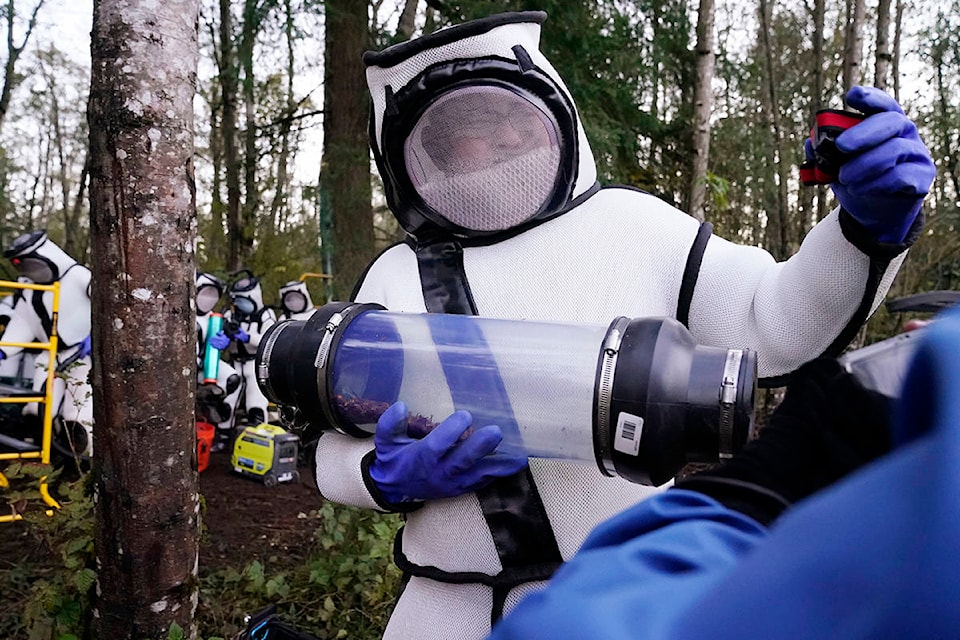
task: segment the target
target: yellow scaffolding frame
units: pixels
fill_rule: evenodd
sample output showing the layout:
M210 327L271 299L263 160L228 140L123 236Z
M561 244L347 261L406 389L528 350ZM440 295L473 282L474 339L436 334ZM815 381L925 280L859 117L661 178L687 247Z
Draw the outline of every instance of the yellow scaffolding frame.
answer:
M25 343L0 341L0 347L20 347L26 349L36 349L47 350L49 354L45 395L39 396L0 397L0 404L20 403L25 404L35 402L45 404L42 422L42 438L40 450L9 453L0 453L0 460L37 459L44 464L50 464L52 440L54 378L56 371L56 358L58 341L57 330L60 290L59 282L48 285L7 281L0 281L0 286L24 290L51 291L53 295L51 332L47 342ZM60 508L59 503L50 495L46 475L40 478L39 492L45 504L54 508ZM22 519L21 514L0 515L0 522L8 522ZM0 470L0 488L9 487L9 481ZM52 509L47 511L48 516L53 514Z

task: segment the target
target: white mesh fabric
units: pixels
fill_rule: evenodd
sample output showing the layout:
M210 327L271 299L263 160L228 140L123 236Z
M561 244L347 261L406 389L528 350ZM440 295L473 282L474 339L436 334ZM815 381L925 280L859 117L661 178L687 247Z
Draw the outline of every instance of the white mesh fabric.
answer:
M383 147L382 132L383 116L386 104L385 87L390 86L396 93L427 68L439 63L455 60L497 57L513 61L517 58L511 47L521 45L530 56L534 64L555 82L568 97L569 92L555 69L539 50L540 25L533 22L501 25L485 33L463 39L441 46L426 49L390 67L369 66L366 72L373 105L374 130L377 146ZM574 197L590 188L596 181L595 163L578 116L578 176L573 192Z
M478 584L443 584L422 578L412 577L407 585L403 595L394 610L383 636L384 640L480 640L490 633L490 613L492 606L492 589Z
M464 249L464 262L473 295L481 316L578 323L608 323L618 316L672 316L676 310L677 298L686 258L699 226L696 220L652 196L625 189L604 189L573 210L514 237L487 247L468 247Z
M808 234L797 253L785 262L775 263L770 255L758 248L745 248L715 237L708 243L692 304L690 328L700 342L713 345L742 345L758 350L758 372L765 377L789 373L807 360L820 354L833 342L861 303L871 260L843 238L838 219L838 210L834 210ZM882 299L900 262L896 260L887 271L876 299ZM706 309L720 309L722 313L707 313Z
M503 569L475 494L469 494L459 497L428 502L420 509L408 516L404 537L403 551L410 561L420 565L434 566L445 571L478 572L494 575Z
M530 594L541 590L547 586L547 581L539 581L537 582L531 582L523 584L512 590L508 594L504 604L504 615L508 615L524 597Z
M493 231L509 229L532 217L551 194L559 172L560 154L557 126L548 116L545 109L506 89L489 86L478 86L458 89L445 94L427 109L405 143L406 169L420 195L431 208L449 221L470 230Z
M595 464L543 459L531 459L530 466L564 560L569 560L579 548L591 530L604 520L638 502L664 489L634 484L619 478L611 478L603 475Z
M366 488L361 471L361 460L373 447L373 438L358 439L332 432L322 434L318 442L316 453L316 478L317 486L324 498L336 502L370 509L381 510Z
M532 217L544 203L555 182L560 154L556 147L536 150L514 159L498 163L478 171L442 177L421 187L420 192L426 203L448 220L467 229L479 231L494 231L510 229Z

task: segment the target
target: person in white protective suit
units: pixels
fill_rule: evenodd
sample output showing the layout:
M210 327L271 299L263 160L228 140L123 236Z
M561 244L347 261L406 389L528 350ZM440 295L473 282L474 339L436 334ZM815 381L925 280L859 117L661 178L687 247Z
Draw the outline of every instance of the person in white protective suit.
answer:
M279 294L281 310L281 319L289 319L305 321L313 314L316 309L305 281L296 280L284 284L279 290Z
M88 378L91 366L91 306L89 292L91 272L49 239L45 231L38 230L21 235L3 253L22 277L36 284L60 283L60 295L56 326L58 346L54 365L57 373L54 386L53 405L54 415L62 418L74 454L91 454L93 443L93 397ZM23 295L3 334L3 342L47 342L51 335L54 317L53 291L24 290ZM42 350L36 358L33 376L33 389L41 393L45 386L50 353ZM22 347L4 347L0 352L5 359L22 353ZM24 414L35 414L39 411L36 403L24 407Z
M241 380L239 375L231 364L220 358L217 365L217 374L215 384L204 383L204 361L208 345L220 352L229 346L231 340L222 329L213 335L209 335L210 319L224 291L224 283L213 274L202 272L196 275L196 311L198 375L198 403L206 417L213 421L216 428L215 439L210 451L222 451L232 436L234 416L237 406L241 389Z
M369 266L354 291L353 300L383 304L389 311L460 313L496 318L607 324L619 316L677 317L703 345L757 350L760 376L773 385L815 356L838 354L879 304L922 225L921 202L933 178L933 165L913 126L886 93L860 88L850 93L850 103L871 115L854 129L868 133L848 149L870 166L832 185L841 205L809 232L797 254L780 264L761 248L737 245L712 235L712 228L653 196L632 188L599 186L594 160L573 102L558 73L538 49L542 11L501 14L455 26L364 56L372 102L371 143L389 206L409 236L383 252ZM539 458L507 465L484 427L457 437L471 425L463 413L421 439L407 437L405 412L387 411L372 438L354 438L330 431L320 436L316 456L317 487L328 500L407 515L396 546L395 561L409 578L384 633L389 639L480 638L525 595L540 588L561 563L573 556L593 526L658 490L606 476L593 465ZM913 194L898 186L874 185L875 176L891 172L915 178ZM591 415L571 415L565 428L591 428ZM422 391L401 387L400 400Z
M224 313L226 335L232 339L229 349L230 361L241 376L243 384L243 400L246 414L245 423L255 426L267 420L268 401L257 383L255 371L255 358L261 337L271 325L276 322L276 312L270 307L264 305L260 280L249 270L245 269L232 274L235 278L227 290L233 306Z
M34 369L35 350L23 350L0 360L0 379L16 386L28 383L32 386ZM24 303L25 297L22 289L16 289L14 293L6 296L0 301L0 341L5 333L6 328L17 311L17 306ZM19 277L18 282L27 282L27 278Z

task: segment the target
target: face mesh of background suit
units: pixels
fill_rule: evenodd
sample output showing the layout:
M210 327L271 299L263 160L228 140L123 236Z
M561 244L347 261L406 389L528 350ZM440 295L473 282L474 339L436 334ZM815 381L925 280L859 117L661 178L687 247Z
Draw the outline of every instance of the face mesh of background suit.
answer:
M220 296L220 291L213 285L202 285L197 289L196 296L196 301L198 313L202 315L211 312L219 300Z
M291 313L300 313L306 310L308 305L307 298L301 291L289 291L283 294L282 305L285 310Z
M475 231L498 231L512 228L533 216L552 193L560 168L560 150L556 125L543 108L507 89L489 86L455 89L439 99L424 112L404 145L406 169L420 196L437 213L458 226Z

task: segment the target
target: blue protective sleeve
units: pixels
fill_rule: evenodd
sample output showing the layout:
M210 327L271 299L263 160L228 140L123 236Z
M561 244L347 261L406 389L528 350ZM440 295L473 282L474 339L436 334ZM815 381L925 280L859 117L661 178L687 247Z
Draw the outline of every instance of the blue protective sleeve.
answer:
M933 324L913 362L898 408L902 447L792 508L766 533L758 524L696 492L673 489L639 504L600 525L570 562L560 569L545 591L527 597L493 631L494 640L563 638L741 640L746 638L849 639L960 638L960 399L960 309Z
M578 554L558 572L545 591L527 597L492 631L492 640L589 638L650 640L776 638L806 639L841 638L960 638L960 505L955 494L960 482L960 429L925 437L794 508L766 534L757 524L696 493L673 489L640 504L598 527Z
M664 632L674 620L681 617L747 553L766 537L766 531L760 524L699 493L676 489L654 496L598 526L574 558L560 568L545 591L530 595L494 629L491 638L497 640L551 638L602 638L606 640L665 637Z

